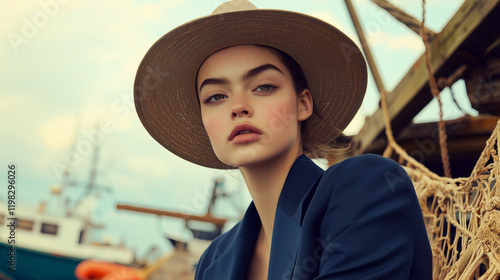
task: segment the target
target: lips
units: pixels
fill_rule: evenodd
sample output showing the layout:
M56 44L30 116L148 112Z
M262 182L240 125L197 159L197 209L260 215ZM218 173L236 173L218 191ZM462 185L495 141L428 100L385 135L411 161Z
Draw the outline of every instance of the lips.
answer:
M246 142L250 142L257 139L262 133L262 131L255 127L249 124L239 124L234 127L230 134L227 141L231 141L241 143Z

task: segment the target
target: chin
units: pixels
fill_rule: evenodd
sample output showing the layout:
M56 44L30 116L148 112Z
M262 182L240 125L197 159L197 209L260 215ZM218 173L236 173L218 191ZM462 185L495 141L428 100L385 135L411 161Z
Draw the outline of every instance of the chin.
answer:
M262 149L256 145L250 143L248 144L239 146L238 148L230 147L226 145L222 145L215 147L212 145L213 150L218 159L226 165L238 168L252 163L259 155L262 151Z
M271 153L264 151L260 150L240 149L237 155L234 154L230 156L224 157L219 157L220 160L227 165L238 168L254 166L271 162L282 157L286 152L275 152Z
M292 141L274 142L268 142L260 141L256 142L250 143L236 147L221 146L214 150L215 153L219 160L225 164L236 168L253 166L254 165L263 164L283 157L291 153L297 154L297 142Z
M247 155L236 156L218 157L220 161L229 166L231 166L237 168L254 165L254 164L258 164L261 160L262 159L258 159L256 155L249 154Z

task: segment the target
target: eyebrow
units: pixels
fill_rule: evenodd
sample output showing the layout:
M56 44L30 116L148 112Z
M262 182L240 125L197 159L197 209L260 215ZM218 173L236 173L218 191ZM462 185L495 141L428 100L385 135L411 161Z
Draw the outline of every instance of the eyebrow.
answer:
M259 66L250 70L247 72L242 76L242 80L246 80L256 76L261 73L267 70L274 70L279 72L283 74L284 75L283 71L281 70L276 66L272 64L266 64ZM199 93L204 85L216 85L227 84L230 82L226 79L222 78L208 78L210 79L205 79L201 84L198 91Z

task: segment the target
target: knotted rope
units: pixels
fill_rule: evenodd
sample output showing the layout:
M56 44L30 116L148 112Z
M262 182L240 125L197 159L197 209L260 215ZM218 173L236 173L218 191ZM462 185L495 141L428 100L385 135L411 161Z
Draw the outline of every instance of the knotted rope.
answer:
M438 124L439 130L440 147L442 163L445 176L451 178L451 173L448 153L447 144L447 137L445 129L445 125L443 119L443 112L442 103L440 95L440 91L438 89L436 81L432 73L430 62L430 58L429 43L427 37L427 32L425 32L425 15L426 11L425 6L425 0L422 0L423 12L421 25L421 29L420 33L425 46L425 58L426 66L428 71L429 79L429 84L432 94L437 100L439 105L440 113L440 119Z

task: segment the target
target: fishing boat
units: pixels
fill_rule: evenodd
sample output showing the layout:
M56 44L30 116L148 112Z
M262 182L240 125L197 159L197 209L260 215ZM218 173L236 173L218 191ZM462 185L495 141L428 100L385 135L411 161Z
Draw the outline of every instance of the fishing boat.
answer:
M0 208L0 227L10 229L0 231L0 254L4 256L9 255L11 262L9 266L1 265L0 270L0 278L25 280L36 279L44 280L69 279L75 279L75 269L80 262L90 259L126 265L131 265L135 259L135 253L121 244L114 244L110 241L101 237L106 225L96 222L92 214L94 207L79 207L97 198L99 191L95 183L97 158L99 149L96 145L90 173L90 179L85 185L84 195L72 205L61 202L66 200L62 196L64 187L70 185L68 169L63 179L64 185L51 187L50 191L54 204L40 202L36 210L28 205L18 205L13 213L9 212L7 207ZM7 205L7 201L2 201L0 204Z
M98 224L85 217L63 216L51 215L43 212L43 205L36 211L25 210L27 207L19 207L15 218L9 218L7 211L0 210L0 224L2 228L8 227L11 223L15 223L15 240L15 244L10 244L6 242L11 233L5 230L0 231L0 253L3 257L11 252L11 245L15 246L15 252L12 270L5 266L0 267L1 272L13 279L75 279L74 270L81 261L88 259L98 259L104 261L126 264L132 263L134 259L134 253L122 245L114 245L98 240L99 234L106 227L102 224Z

